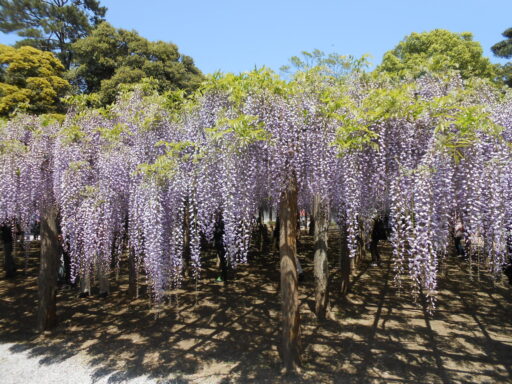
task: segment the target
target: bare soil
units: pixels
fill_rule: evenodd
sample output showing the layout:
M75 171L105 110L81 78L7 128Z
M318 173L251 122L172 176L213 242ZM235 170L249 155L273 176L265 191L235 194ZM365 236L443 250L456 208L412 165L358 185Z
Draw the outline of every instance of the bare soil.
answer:
M362 262L353 276L351 290L344 299L338 293L340 272L337 266L338 234L334 229L331 233L331 294L329 319L319 323L314 316L314 286L311 237L302 235L298 252L306 276L300 284L302 333L302 373L292 377L282 375L279 351L280 336L279 259L266 246L262 253L253 248L249 264L239 267L230 283L215 282L217 274L213 252L206 253L200 280L186 282L181 290L172 294L171 300L154 309L145 293L135 300L127 298L128 282L125 262L121 262L121 273L118 281L112 280L111 294L105 298L94 296L79 299L77 289L64 286L58 291L58 327L42 336L35 333L35 312L37 293L38 247L34 243L23 272L24 259L18 259L21 270L15 280L0 279L0 344L11 343L9 354L27 353L46 368L80 355L92 374L82 382L106 381L110 383L130 382L145 377L153 382L172 383L278 383L512 383L512 288L506 281L496 282L483 270L478 271L455 257L448 257L440 273L437 310L430 316L421 302L415 303L406 285L399 291L393 284L393 272L386 243L381 248L383 259L381 266L372 268L368 259ZM0 371L0 382L5 383L14 378ZM28 382L39 382L38 377L31 377Z

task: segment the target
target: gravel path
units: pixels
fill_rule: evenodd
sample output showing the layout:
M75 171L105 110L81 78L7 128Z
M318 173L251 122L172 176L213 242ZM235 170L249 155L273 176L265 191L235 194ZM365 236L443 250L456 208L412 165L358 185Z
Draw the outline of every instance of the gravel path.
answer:
M33 330L36 325L34 305L37 300L37 276L38 256L34 253L26 273L13 280L0 279L0 384L152 383L157 384L283 383L278 346L280 342L280 315L278 258L265 253L237 271L235 283L227 285L214 282L217 275L213 257L205 260L205 271L197 285L187 284L157 311L149 307L147 298L127 299L128 275L125 268L108 299L95 295L81 300L73 290L61 289L58 293L58 309L59 325L50 333L38 336ZM505 281L495 282L486 272L452 257L447 258L439 274L437 310L431 315L420 303L414 303L406 279L400 292L393 284L394 277L388 244L381 245L383 260L379 268L365 260L352 277L351 292L341 301L336 290L341 285L339 268L332 266L332 304L329 319L319 324L314 317L314 280L310 237L303 236L298 252L306 275L300 286L303 373L289 384L348 383L390 384L512 383L512 287ZM332 232L331 261L337 260L339 240Z
M26 351L17 351L19 348L19 344L6 343L0 345L0 383L5 384L64 384L68 383L79 384L87 384L91 383L100 384L115 382L121 382L116 378L119 372L97 378L98 372L88 366L86 358L80 354L78 354L62 361L50 361L45 357L37 356L33 356L30 350ZM153 383L157 382L147 377L139 377L133 379L120 381L132 384Z

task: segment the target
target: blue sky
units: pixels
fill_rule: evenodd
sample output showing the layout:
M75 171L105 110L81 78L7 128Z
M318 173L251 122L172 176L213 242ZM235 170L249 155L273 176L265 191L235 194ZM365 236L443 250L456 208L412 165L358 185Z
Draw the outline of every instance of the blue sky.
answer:
M368 52L373 56L372 62L377 65L381 60L384 52L394 47L399 41L412 32L425 32L439 27L455 32L472 32L475 40L482 44L485 54L494 62L505 62L492 57L490 47L501 39L501 33L512 25L512 0L380 0L318 0L314 1L298 0L237 0L174 1L170 0L102 0L102 4L108 7L107 20L117 28L134 29L147 39L170 41L178 45L180 51L192 57L203 72L208 73L218 70L225 72L241 72L265 65L276 70L282 65L287 64L290 57L317 48L327 53L333 52L358 56ZM11 44L17 37L0 35L0 42Z

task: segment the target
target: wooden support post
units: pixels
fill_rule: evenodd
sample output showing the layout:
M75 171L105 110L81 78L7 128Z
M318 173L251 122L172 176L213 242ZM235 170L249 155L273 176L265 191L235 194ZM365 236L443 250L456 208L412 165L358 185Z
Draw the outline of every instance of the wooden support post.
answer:
M280 261L281 289L282 311L282 355L285 368L288 373L296 372L300 366L300 318L299 305L298 278L296 260L297 202L297 182L294 175L282 195L280 205L280 234L279 239Z

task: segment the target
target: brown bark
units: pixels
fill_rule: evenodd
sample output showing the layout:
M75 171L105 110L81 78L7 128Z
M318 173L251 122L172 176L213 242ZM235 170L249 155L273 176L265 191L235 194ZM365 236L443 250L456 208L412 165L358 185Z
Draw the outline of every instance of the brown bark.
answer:
M263 208L259 208L258 223L258 246L259 252L262 252L263 248L264 238L264 233L265 229L264 222L264 213Z
M364 231L362 224L360 224L359 234L358 251L356 254L355 260L353 260L353 266L352 273L356 273L356 269L360 266L362 262L368 258L369 252L368 248L369 242L369 234Z
M97 269L97 279L99 283L99 292L100 296L107 296L110 292L109 271L108 266L102 261L101 260L98 264Z
M313 207L315 219L315 227L314 240L315 244L314 265L315 287L315 311L317 318L321 320L325 318L328 304L328 280L329 276L327 252L328 246L329 209L328 204L322 201L320 196L317 194L314 198L314 202Z
M276 252L277 251L279 247L280 227L280 220L279 213L276 218L275 224L274 228L272 232L272 244L271 249L272 247L272 253Z
M129 268L129 281L128 294L130 298L138 298L139 294L138 290L137 273L137 263L135 259L135 254L133 250L131 250L130 249L128 258Z
M183 256L183 273L184 277L192 277L191 264L191 245L190 218L189 205L187 201L185 204L183 221L184 231Z
M350 287L350 277L352 268L351 261L349 254L347 239L347 228L346 224L342 224L340 228L341 235L340 238L340 258L341 280L341 294L344 295L347 293Z
M53 206L48 206L43 211L41 217L41 244L40 269L38 281L38 288L39 300L38 305L37 328L40 332L47 330L55 326L57 322L56 311L56 301L57 279L60 251L60 246L58 238L57 223L57 208Z
M287 372L291 373L297 371L300 365L300 319L298 285L298 279L296 262L297 200L297 185L296 178L293 177L282 196L280 204L280 234L279 239L280 261L281 287L282 313L282 353L284 365Z
M28 258L27 245L25 241L25 232L17 229L16 234L14 248L14 260L20 260L20 258L22 258L26 260Z
M89 271L85 271L81 277L80 275L80 297L87 297L91 295L91 272Z

